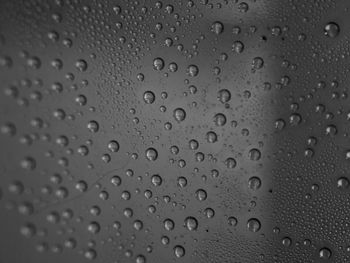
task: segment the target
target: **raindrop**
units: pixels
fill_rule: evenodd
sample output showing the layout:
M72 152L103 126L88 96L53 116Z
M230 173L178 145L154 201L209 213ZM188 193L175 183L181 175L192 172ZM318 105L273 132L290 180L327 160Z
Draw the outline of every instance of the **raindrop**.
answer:
M344 190L345 189L349 188L350 183L348 179L345 177L340 177L337 181L337 185L338 189Z
M248 185L250 189L256 191L254 190L258 190L261 186L261 182L260 178L253 176L255 177L251 177L248 182Z
M261 226L261 224L259 220L255 218L252 218L248 220L247 225L248 230L252 232L258 232L260 230Z
M192 231L197 230L198 226L198 222L196 218L194 217L187 217L185 220L185 225L188 230Z
M178 245L174 247L174 253L177 258L180 258L184 256L185 255L185 251L184 247L183 247L179 245Z
M163 59L158 57L159 58L155 58L153 61L153 67L154 69L159 71L163 69L164 67L164 61Z
M184 121L186 117L186 113L184 109L180 108L178 108L174 110L173 115L176 121L179 122Z
M82 71L80 72L86 71L88 66L86 61L81 59L82 60L78 60L75 64L76 68L80 71Z
M187 75L192 76L190 77L194 77L198 75L199 71L198 67L195 65L189 65L187 69Z
M155 96L153 92L151 91L146 91L143 96L143 98L145 102L146 103L148 104L152 104L155 100Z
M248 155L250 159L250 160L254 161L258 161L261 157L261 154L260 150L259 150L255 148L254 148L250 150Z
M214 22L211 26L211 31L218 35L220 34L224 31L224 27L222 23L218 21Z
M326 24L324 28L324 34L329 37L332 38L334 38L338 36L340 32L340 28L338 24L334 22L330 22Z
M158 153L156 149L152 148L148 148L146 151L146 158L150 161L155 161L158 157Z
M331 250L329 248L323 247L325 248L321 248L319 251L319 257L324 260L327 260L331 258L332 254Z

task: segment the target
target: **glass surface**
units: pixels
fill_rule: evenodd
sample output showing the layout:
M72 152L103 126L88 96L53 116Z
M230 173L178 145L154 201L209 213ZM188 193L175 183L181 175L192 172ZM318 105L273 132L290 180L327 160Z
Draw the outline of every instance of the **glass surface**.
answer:
M64 262L139 263L226 263L350 262L350 145L349 136L350 104L348 96L350 61L350 2L346 0L161 0L0 0L0 263L60 263Z

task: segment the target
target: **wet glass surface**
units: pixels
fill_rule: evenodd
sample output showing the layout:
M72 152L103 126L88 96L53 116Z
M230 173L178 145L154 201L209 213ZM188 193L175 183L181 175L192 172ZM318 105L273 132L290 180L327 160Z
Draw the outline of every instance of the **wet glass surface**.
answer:
M0 0L0 263L62 262L145 263L182 262L186 263L325 262L350 262L350 151L349 134L350 106L348 97L350 53L349 38L350 2L343 0L175 0L115 0L15 0Z

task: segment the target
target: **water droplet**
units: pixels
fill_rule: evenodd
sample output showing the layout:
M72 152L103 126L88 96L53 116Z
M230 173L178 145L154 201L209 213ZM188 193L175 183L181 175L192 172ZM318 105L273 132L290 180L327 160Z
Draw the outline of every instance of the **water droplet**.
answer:
M175 109L173 115L176 121L179 122L184 121L186 117L186 113L184 109L180 108L176 108L178 109Z
M117 141L113 140L109 142L107 148L108 146L109 151L114 152L118 152L120 147L119 143Z
M177 258L180 258L184 256L185 255L185 251L184 247L183 247L179 245L178 245L174 247L174 253Z
M200 189L196 191L196 196L197 200L202 201L206 200L207 196L207 192L205 191L206 190Z
M233 42L232 46L232 50L236 53L239 54L243 52L244 48L244 44L240 41L237 41Z
M164 223L164 228L168 231L172 231L174 229L175 225L174 221L170 219L165 219L163 223Z
M100 230L100 225L96 222L91 222L88 226L87 230L91 233L93 234L97 234Z
M146 158L150 161L155 161L157 159L158 155L158 153L156 149L152 148L148 148L146 151Z
M185 220L185 225L188 230L192 231L197 230L198 226L198 222L196 218L194 217L187 217Z
M218 35L220 34L224 31L224 27L222 23L218 21L214 22L211 26L211 31Z
M225 161L225 165L226 163L227 168L232 169L236 167L237 163L235 159L231 157L229 159L228 157Z
M86 71L88 66L86 61L81 59L82 60L78 60L75 64L76 68L80 71L82 71L80 72Z
M254 161L258 161L261 157L261 154L260 150L259 150L255 148L254 148L250 150L248 155L250 159L250 160Z
M152 104L155 100L155 96L153 92L151 91L146 91L143 96L143 98L145 102L146 103L148 104Z
M260 178L253 176L255 177L251 177L248 182L248 186L251 190L255 190L254 191L259 189L261 186L261 182Z
M87 127L89 131L94 133L98 132L99 128L99 124L95 121L90 121L87 125Z
M221 89L218 93L218 100L222 103L227 103L231 98L231 94L229 90L225 89Z
M252 70L262 69L260 68L262 68L264 64L264 60L260 57L256 57L253 59L252 66Z
M158 175L153 175L151 179L152 184L155 186L160 186L162 183L162 178Z
M194 77L197 76L199 72L199 68L195 65L189 65L187 69L187 75L192 76L190 77Z
M345 177L340 177L337 181L337 187L342 190L349 188L350 183L348 179Z
M219 113L215 115L214 118L214 122L216 126L224 126L226 123L226 116L224 114L220 113Z
M331 258L332 254L331 250L329 248L323 247L325 248L321 248L319 251L319 257L324 260L327 260Z
M252 218L248 220L247 225L248 230L252 232L258 232L260 230L261 226L261 224L259 220L255 218Z
M159 71L163 69L164 67L164 61L163 59L158 57L159 58L155 58L153 61L153 67L154 69Z
M330 22L326 24L324 28L324 34L329 37L332 38L334 38L338 36L340 32L340 28L338 24L334 22Z
M231 217L228 218L228 224L231 226L236 226L238 223L238 221L236 217L231 216Z

